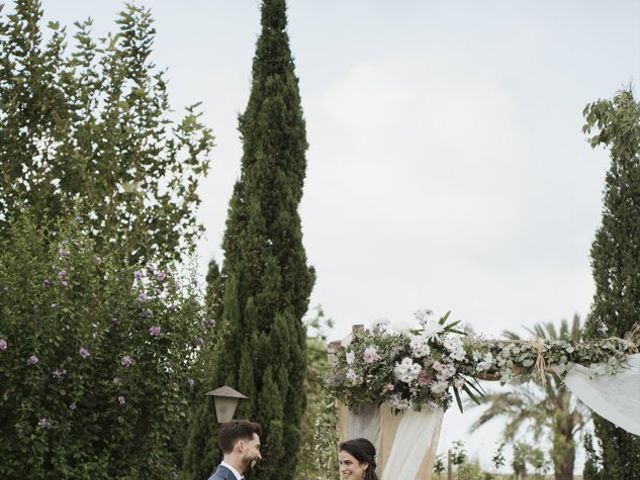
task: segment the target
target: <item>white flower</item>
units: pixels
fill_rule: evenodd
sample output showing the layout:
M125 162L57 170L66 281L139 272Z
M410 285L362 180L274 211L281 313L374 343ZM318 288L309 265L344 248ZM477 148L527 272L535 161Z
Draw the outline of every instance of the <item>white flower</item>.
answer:
M411 338L410 346L412 350L413 357L419 358L427 356L430 354L430 348L428 344L428 339L421 335L416 335Z
M401 363L397 363L394 369L394 374L397 379L401 381L406 383L410 383L416 379L422 369L422 367L418 364L413 362L411 358L407 357L403 359Z
M461 348L453 351L449 353L450 358L457 361L464 361L465 357L465 352L463 348Z
M372 346L366 347L363 353L363 358L365 363L370 364L380 359L380 357L378 353L377 348Z
M358 385L362 382L362 378L352 369L348 369L346 373L346 379L353 385Z
M429 340L439 340L440 335L444 330L443 326L436 322L428 322L423 325L422 335Z
M491 352L487 352L484 357L482 361L477 364L476 369L477 372L482 372L488 370L492 366L494 361L493 356Z
M427 308L424 308L414 312L414 316L418 322L421 326L425 326L429 320L429 318L433 315L433 311L432 310Z
M426 407L429 411L433 411L441 407L435 402L430 400L426 403Z
M449 385L449 383L445 381L438 381L432 383L429 388L435 394L439 394L444 392L448 389Z
M355 353L352 351L347 351L346 356L346 362L348 365L352 365L355 360Z
M381 319L376 321L372 324L372 330L374 333L377 332L382 333L386 332L390 325L390 324L389 320L385 319Z
M454 380L454 384L456 388L463 388L465 384L465 379L463 378L459 378Z
M462 340L460 336L456 335L446 335L443 340L443 344L445 348L449 351L449 356L454 360L463 361L465 357L465 352Z
M449 334L443 338L443 344L446 349L450 351L457 349L461 347L462 347L462 341L460 337L461 336Z
M456 374L456 370L454 365L450 363L445 363L444 365L443 363L437 375L438 380L444 381L452 377Z
M411 405L411 404L410 400L405 399L401 398L400 394L396 394L389 398L388 402L392 408L394 408L398 410L407 410Z
M470 323L465 323L463 327L463 329L467 336L473 338L477 336L475 331L473 327Z

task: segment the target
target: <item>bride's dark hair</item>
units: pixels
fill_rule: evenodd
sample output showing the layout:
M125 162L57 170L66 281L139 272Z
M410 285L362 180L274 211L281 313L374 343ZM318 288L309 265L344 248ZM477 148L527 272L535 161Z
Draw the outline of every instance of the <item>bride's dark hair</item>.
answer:
M377 474L375 473L376 465L376 450L373 444L368 440L364 438L351 439L340 444L339 451L346 451L361 463L368 463L368 467L365 471L364 480L379 480Z

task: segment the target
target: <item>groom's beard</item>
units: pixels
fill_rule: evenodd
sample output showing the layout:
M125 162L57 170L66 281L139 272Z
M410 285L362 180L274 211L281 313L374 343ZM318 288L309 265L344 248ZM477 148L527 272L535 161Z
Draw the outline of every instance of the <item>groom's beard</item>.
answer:
M248 472L254 469L259 459L250 457L245 457L243 460L244 470L246 470L242 473L244 473Z

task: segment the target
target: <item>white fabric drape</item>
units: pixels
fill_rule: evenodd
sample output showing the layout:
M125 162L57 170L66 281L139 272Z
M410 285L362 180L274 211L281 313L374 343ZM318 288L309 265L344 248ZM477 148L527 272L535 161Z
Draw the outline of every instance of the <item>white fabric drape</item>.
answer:
M408 480L416 479L424 458L431 453L435 458L444 412L441 408L433 411L426 411L418 412L410 410L404 412L396 433L381 479L386 480L395 480L399 479Z
M378 452L380 445L380 438L381 430L379 408L374 406L370 406L361 410L358 414L352 413L348 416L347 422L346 439L365 438L370 440Z
M572 393L595 412L623 429L636 435L640 435L640 353L629 356L629 367L615 375L597 375L597 368L591 368L576 364L572 364L565 379L565 383Z

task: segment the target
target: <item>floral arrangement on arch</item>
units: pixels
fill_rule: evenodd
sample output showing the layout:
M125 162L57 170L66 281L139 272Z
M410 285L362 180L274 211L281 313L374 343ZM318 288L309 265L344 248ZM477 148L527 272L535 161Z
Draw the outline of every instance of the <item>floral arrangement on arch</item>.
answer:
M392 331L382 324L377 325L370 331L356 332L350 344L339 349L332 368L333 377L330 382L330 389L336 397L356 412L364 405L388 402L395 410L405 410L409 407L435 409L441 407L447 408L455 395L458 405L462 409L461 390L474 400L484 392L475 377L475 373L487 371L493 366L495 361L490 351L472 350L465 346L466 333L459 328L460 321L449 321L449 313L438 320L431 320L432 314L431 310L422 310L414 314L421 325L419 329L404 331Z
M470 327L461 328L460 321L449 321L450 311L437 321L430 310L424 309L415 313L420 328L396 331L381 323L376 324L371 331L354 331L351 341L334 352L329 388L335 397L356 412L366 405L378 405L386 401L394 410L448 408L455 397L459 410L463 410L461 392L477 403L484 392L479 380L499 380L504 384L517 376L525 380L535 376L544 384L548 373L554 373L561 378L566 374L568 364L572 362L586 365L599 364L599 374L612 374L624 368L628 354L639 351L633 342L613 337L596 341L573 344L569 341L534 339L530 341L514 341L486 340L476 335Z

